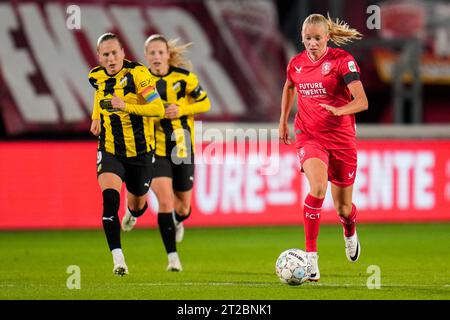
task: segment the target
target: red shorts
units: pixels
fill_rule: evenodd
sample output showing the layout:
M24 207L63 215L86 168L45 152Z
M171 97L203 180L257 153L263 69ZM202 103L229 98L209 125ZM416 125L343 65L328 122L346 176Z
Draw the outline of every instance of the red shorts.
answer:
M357 154L356 149L347 149L331 150L327 149L314 139L309 139L301 144L297 151L297 156L300 163L300 168L303 173L302 166L307 159L314 158L318 158L326 164L328 168L328 180L337 186L344 187L354 184L356 174L357 162Z

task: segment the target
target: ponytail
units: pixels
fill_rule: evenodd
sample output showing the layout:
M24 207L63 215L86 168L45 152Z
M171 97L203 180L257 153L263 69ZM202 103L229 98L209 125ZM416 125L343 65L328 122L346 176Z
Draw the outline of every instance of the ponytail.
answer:
M362 34L355 29L351 28L348 24L341 20L340 21L337 17L336 21L333 21L328 14L327 18L320 14L312 14L306 18L303 24L302 31L307 24L312 24L323 23L326 27L326 31L329 36L331 41L337 45L337 46L344 45L354 40L358 40L362 38Z

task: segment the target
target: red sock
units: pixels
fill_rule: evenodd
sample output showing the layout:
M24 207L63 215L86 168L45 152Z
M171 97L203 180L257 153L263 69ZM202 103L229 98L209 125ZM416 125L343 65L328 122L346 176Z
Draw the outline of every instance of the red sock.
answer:
M350 237L354 235L355 234L356 226L356 222L357 210L356 206L352 203L352 210L350 214L347 218L343 217L339 217L344 230L344 233L345 237Z
M317 239L319 231L320 221L320 214L324 198L320 199L308 194L305 200L304 207L304 225L306 244L306 252L317 252Z

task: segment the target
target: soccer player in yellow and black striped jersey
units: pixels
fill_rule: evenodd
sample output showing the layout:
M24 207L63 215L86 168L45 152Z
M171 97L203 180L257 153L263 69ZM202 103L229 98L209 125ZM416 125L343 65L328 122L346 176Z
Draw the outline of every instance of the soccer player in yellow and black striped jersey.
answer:
M184 53L189 44L177 47L176 40L167 40L163 35L152 35L145 42L145 55L153 80L166 108L164 117L155 121L156 153L155 172L151 187L155 193L159 203L158 224L161 235L168 257L169 262L167 270L172 271L181 271L182 269L175 243L181 241L184 233L184 229L182 221L189 217L191 212L191 198L194 176L194 114L206 112L210 109L210 101L206 93L200 85L197 76L190 69L192 64L184 57Z
M154 157L154 130L152 117L164 117L164 106L160 97L155 89L155 83L148 69L140 63L125 60L124 50L118 37L110 32L99 37L97 44L97 51L100 65L89 72L89 81L95 89L94 106L92 116L91 132L99 137L97 167L98 181L102 191L103 201L103 226L109 247L113 255L114 273L122 276L129 273L121 247L120 236L120 226L118 214L120 199L121 186L124 181L128 190L127 225L145 212L147 205L146 198L151 182Z

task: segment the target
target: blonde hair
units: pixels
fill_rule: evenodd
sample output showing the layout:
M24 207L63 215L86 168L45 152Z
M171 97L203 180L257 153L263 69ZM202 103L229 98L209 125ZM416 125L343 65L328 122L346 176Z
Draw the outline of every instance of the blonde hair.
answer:
M341 22L337 17L336 21L333 21L328 14L326 19L322 14L312 14L307 17L303 23L302 30L302 34L306 24L316 24L321 23L325 25L326 32L330 38L330 40L338 46L346 44L356 39L357 40L361 39L363 35L355 29L351 28L348 24L341 20Z
M161 41L165 43L167 47L169 54L169 59L168 64L175 67L180 67L184 68L188 70L192 70L192 62L184 56L188 49L192 44L192 42L182 45L178 45L178 39L172 39L168 40L162 35L158 34L154 34L149 36L145 42L144 46L145 52L149 44L154 41Z

